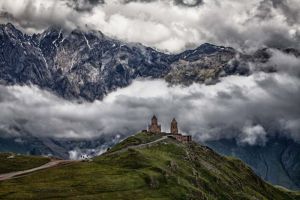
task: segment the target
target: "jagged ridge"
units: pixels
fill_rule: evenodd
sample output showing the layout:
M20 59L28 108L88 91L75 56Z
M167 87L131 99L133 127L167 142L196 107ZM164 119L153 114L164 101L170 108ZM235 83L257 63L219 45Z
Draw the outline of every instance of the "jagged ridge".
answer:
M128 86L136 77L164 78L171 83L178 84L189 84L192 82L201 82L215 80L221 75L236 74L247 74L247 69L244 65L239 68L237 62L232 62L238 53L235 49L208 44L204 44L193 50L188 50L182 53L173 55L163 53L137 43L125 43L108 37L97 31L87 31L75 30L68 32L58 27L51 27L40 34L35 34L31 36L22 33L11 24L0 25L0 39L1 43L0 56L0 83L5 84L35 84L43 88L49 89L63 97L69 99L76 99L80 98L92 101L96 99L101 99L108 93L118 88Z

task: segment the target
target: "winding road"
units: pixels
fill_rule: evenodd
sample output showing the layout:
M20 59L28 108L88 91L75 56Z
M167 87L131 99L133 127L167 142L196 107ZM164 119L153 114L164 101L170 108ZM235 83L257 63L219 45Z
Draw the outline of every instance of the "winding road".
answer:
M45 169L54 167L71 163L77 162L79 161L63 160L53 160L41 166L34 168L26 170L14 172L12 172L4 174L0 174L0 181L2 181L15 178L22 176L27 175L34 172Z
M145 143L137 145L129 146L120 150L105 154L106 155L112 155L122 153L128 150L129 149L136 149L141 148L148 147L154 144L164 140L168 138L169 136L170 135L165 135L167 136L164 136L154 141L147 143Z

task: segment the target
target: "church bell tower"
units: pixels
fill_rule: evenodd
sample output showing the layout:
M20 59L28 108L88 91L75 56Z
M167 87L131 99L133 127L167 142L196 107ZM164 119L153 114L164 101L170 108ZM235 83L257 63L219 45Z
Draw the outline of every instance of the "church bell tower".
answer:
M177 122L175 118L174 117L171 123L171 127L170 130L171 134L178 134L178 131Z

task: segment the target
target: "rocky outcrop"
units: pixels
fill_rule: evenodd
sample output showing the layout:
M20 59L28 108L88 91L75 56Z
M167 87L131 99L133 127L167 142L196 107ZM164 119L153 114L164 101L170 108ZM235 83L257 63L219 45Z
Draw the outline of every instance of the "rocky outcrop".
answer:
M247 65L243 65L239 63L242 59L240 59L241 54L232 48L225 47L212 45L207 43L202 45L193 51L189 50L180 54L179 56L179 60L171 64L171 71L166 75L165 79L169 82L173 84L180 84L189 85L195 82L200 83L205 83L209 84L214 83L218 80L219 77L233 74L246 75L250 72Z

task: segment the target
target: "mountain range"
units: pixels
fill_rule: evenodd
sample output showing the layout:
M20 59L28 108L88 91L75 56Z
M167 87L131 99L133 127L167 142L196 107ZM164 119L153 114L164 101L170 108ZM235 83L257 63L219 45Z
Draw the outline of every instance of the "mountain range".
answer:
M90 101L101 100L108 94L116 89L126 87L134 80L138 78L164 79L171 84L189 85L195 83L213 84L219 81L220 77L236 74L247 77L251 72L248 63L267 63L270 56L268 49L261 49L247 54L229 47L218 46L206 43L194 49L175 54L164 53L138 43L127 43L109 37L98 31L84 31L79 29L70 31L54 26L50 27L42 33L30 35L23 33L11 24L0 25L0 85L36 85L68 100ZM300 189L299 144L293 141L276 138L263 147L257 146L239 146L235 141L227 140L212 141L208 145L222 154L237 156L248 164L263 178L272 183L295 189ZM92 141L86 140L58 140L51 138L39 138L25 133L22 137L10 138L0 138L0 150L41 155L51 154L63 158L69 158L70 152L77 147L88 154L97 155L120 140L115 138L97 138ZM298 56L300 55L299 51L292 49L281 49L280 51ZM262 69L272 73L275 69L271 67Z
M11 24L0 25L0 83L8 85L19 84L34 84L51 91L67 99L82 99L90 101L97 99L101 99L110 92L118 88L128 86L135 78L163 78L169 82L175 84L190 84L193 82L204 82L208 83L217 81L219 77L234 74L246 75L250 71L242 60L246 60L260 58L259 56L247 56L240 53L232 48L212 45L213 44L204 44L193 50L188 50L178 54L168 54L157 51L155 49L134 43L126 43L108 37L98 31L90 31L86 32L80 30L66 31L58 27L50 27L41 34L27 35L18 30Z

